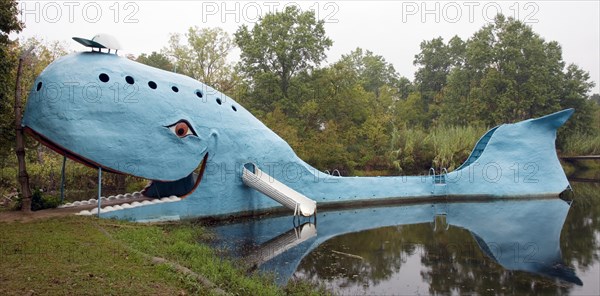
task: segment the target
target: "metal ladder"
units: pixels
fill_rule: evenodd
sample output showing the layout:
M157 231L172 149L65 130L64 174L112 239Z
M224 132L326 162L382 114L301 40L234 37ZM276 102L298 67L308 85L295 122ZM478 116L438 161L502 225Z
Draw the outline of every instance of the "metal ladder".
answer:
M436 170L432 167L429 171L429 175L432 179L432 188L431 193L435 196L443 196L447 195L447 188L446 177L448 173L447 169L443 167L440 171L440 174L436 175Z

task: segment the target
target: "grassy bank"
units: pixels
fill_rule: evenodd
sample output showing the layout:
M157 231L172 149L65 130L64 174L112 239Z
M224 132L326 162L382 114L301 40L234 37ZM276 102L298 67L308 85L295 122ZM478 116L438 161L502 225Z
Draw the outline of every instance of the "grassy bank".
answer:
M250 295L316 295L326 293L306 284L293 282L284 287L277 287L268 275L246 274L243 263L226 259L202 242L210 238L210 234L202 227L189 223L166 225L148 225L84 217L71 216L21 223L0 223L0 295L46 294L101 295L114 294L125 295L209 295L220 293ZM158 258L165 258L167 263L156 263L162 261L152 260ZM181 268L187 268L192 273L182 273Z
M579 133L574 133L567 136L562 146L564 156L565 155L596 155L600 154L600 133L592 135L587 135Z

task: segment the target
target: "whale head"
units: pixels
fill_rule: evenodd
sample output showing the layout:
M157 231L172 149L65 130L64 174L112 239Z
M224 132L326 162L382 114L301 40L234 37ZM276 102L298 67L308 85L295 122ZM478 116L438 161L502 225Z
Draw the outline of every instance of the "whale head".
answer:
M223 118L228 113L235 113L244 109L217 91L189 77L153 68L113 54L94 52L85 52L68 55L53 62L36 79L30 93L22 124L25 130L52 149L72 159L92 167L111 172L127 174L166 184L175 184L184 180L191 181L194 186L187 186L184 192L177 193L183 196L196 188L202 176L193 177L195 172L200 172L203 164L216 145Z

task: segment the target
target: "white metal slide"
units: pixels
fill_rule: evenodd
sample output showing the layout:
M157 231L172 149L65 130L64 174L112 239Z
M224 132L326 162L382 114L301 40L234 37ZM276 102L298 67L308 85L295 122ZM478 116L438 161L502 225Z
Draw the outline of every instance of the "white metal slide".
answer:
M244 165L242 177L244 184L262 193L290 209L294 211L294 215L301 215L307 217L313 215L316 210L316 202L275 179L259 169L255 164L248 163Z

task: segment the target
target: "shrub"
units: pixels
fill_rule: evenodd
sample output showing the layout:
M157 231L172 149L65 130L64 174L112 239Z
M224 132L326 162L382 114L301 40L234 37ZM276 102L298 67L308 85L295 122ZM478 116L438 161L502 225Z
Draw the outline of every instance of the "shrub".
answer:
M44 194L41 189L35 189L32 194L32 199L31 210L34 211L45 209L54 208L58 207L61 203L60 197L54 195ZM12 201L12 205L10 207L11 210L20 210L22 206L22 195L19 190L17 197Z

